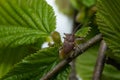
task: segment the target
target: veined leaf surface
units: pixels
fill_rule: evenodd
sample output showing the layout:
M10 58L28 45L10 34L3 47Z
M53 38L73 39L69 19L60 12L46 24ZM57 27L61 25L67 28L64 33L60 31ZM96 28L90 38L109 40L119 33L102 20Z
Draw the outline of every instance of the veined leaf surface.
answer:
M1 31L0 36L3 36L1 37L0 38L0 44L2 45L7 44L5 45L9 44L9 42L12 42L14 44L18 46L18 45L27 44L35 42L37 38L44 37L45 35L42 34L46 34L48 37L53 30L54 32L56 22L55 21L55 16L52 8L47 4L45 0L11 0L0 0L0 33ZM9 39L8 37L13 36L14 38ZM19 31L19 35L15 34ZM6 25L6 29L4 28ZM8 36L6 36L6 32L7 34ZM7 41L9 41L8 44ZM25 36L20 36L23 35ZM5 41L3 40L6 39ZM13 44L9 45L10 46ZM14 26L14 30L13 28ZM31 32L30 30L31 28ZM19 40L18 38L19 36ZM34 40L33 38L34 36ZM16 35L18 36L15 36Z
M11 68L15 64L20 61L25 57L28 55L35 53L36 51L40 49L41 45L43 43L43 39L45 42L45 38L50 35L51 32L54 31L56 22L55 23L56 18L53 11L52 7L47 4L45 0L0 0L0 77L6 74ZM38 49L33 49L36 47ZM34 45L34 43L36 44L38 45ZM32 51L33 50L35 51Z
M108 47L112 50L112 53L109 53L110 57L113 58L119 62L120 62L120 13L119 15L120 9L120 1L118 0L108 0L110 1L104 0L98 0L98 4L97 5L98 9L97 16L97 21L99 28L100 31L103 35L103 37L105 41L106 42Z
M55 65L59 62L58 55L58 48L54 47L50 48L47 48L39 50L38 52L31 55L22 60L21 62L17 64L9 71L7 75L6 75L0 80L40 80L40 79L44 74L45 76L47 72L53 68L54 68ZM58 74L58 77L54 77L53 79L57 80L61 80L61 79L65 80L66 79L68 75L64 75L67 74L68 74L69 70L68 66L67 68L66 66L66 70L59 71L62 72ZM64 76L59 76L59 75L63 75Z

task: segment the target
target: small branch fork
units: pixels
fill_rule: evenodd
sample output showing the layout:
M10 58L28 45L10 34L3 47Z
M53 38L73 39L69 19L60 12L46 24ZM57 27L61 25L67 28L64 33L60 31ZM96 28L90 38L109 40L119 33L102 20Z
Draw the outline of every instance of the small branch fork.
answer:
M92 80L101 80L101 77L104 66L105 60L106 59L105 52L107 48L106 44L102 39L100 46L98 54L98 56L95 67L94 71L93 78Z
M49 79L53 76L63 68L63 67L74 59L85 51L89 48L94 44L99 41L102 40L102 36L103 35L99 34L97 35L85 43L80 45L78 45L80 46L76 48L74 52L74 55L69 57L65 59L59 63L50 71L39 80L51 80Z

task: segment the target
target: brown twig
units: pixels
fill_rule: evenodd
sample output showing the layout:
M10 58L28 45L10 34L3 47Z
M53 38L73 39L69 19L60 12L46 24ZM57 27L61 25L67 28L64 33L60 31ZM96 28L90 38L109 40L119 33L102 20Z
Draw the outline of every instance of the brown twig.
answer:
M74 10L73 23L73 27L72 31L73 33L77 31L81 26L80 25L78 29L78 25L81 23L76 22L76 16L78 13L78 11L76 10Z
M74 55L69 57L66 59L65 59L62 61L57 65L50 71L39 80L48 80L53 76L59 71L67 64L73 60L74 59L85 51L94 44L102 39L102 36L103 35L99 34L97 35L85 43L80 45L78 45L80 46L76 48L74 52Z
M98 56L95 67L94 71L93 78L92 80L100 80L101 78L101 76L104 66L106 56L105 58L105 52L107 48L106 44L102 39L100 46Z
M72 60L70 64L71 64L71 72L69 78L69 80L78 80L76 73L76 69L75 60L76 59Z

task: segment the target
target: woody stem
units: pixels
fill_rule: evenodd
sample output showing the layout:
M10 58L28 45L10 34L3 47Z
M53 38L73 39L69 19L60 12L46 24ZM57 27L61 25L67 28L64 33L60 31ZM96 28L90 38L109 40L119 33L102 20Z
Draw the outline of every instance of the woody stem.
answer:
M107 48L106 44L102 39L100 46L98 54L98 56L95 67L94 71L93 78L92 80L101 80L101 77L104 66L106 58L105 53Z

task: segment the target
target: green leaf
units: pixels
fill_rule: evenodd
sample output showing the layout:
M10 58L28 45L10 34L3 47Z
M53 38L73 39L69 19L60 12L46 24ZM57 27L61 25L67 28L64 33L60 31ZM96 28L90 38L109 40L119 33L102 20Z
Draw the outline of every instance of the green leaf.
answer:
M55 21L56 18L55 18L53 10L46 2L45 0L11 0L13 1L7 0L1 0L0 3L0 31L2 31L0 35L0 44L2 45L7 44L5 45L9 45L10 41L14 44L10 44L13 45L15 44L19 46L20 45L25 44L23 43L27 44L35 42L35 40L41 37L44 37L45 35L42 34L46 34L48 37L53 30L54 32L56 22ZM3 42L4 40L9 43L5 43ZM8 37L5 36L7 35ZM5 27L7 28L4 28Z
M6 75L0 80L38 80L50 70L59 62L58 55L58 50L60 49L56 48L52 47L54 48L45 48L40 50L36 53L32 54L33 55L28 56L19 63L14 66L7 74L8 75ZM62 79L61 75L59 78L61 77Z
M4 75L12 68L14 64L20 61L21 61L22 58L26 57L26 56L36 52L36 50L39 50L37 48L39 47L34 47L35 44L32 44L30 45L19 46L15 48L7 48L9 47L5 48L0 48L0 78Z
M0 33L1 31L0 36L0 47L4 47L9 46L13 47L24 44L29 44L33 43L38 40L38 39L42 37L46 37L48 35L43 32L38 31L40 30L31 29L31 28L22 27L8 26L10 27L4 26L0 26Z
M80 78L82 78L82 80L92 80L92 78L94 70L95 65L97 58L96 60L98 53L97 55L99 46L97 45L95 45L92 47L83 54L77 58L76 66L77 70L76 70ZM102 79L100 80L120 80L120 76L118 75L120 75L120 71L119 71L114 67L110 65L105 64L104 70L102 75Z
M83 27L79 29L75 34L75 36L82 37L86 37L88 34L91 28L92 27Z
M45 32L49 32L48 33L54 30L55 26L55 18L54 13L52 7L47 4L45 0L11 0L13 1L7 0L1 0L0 7L0 14L2 18L0 19L3 19L1 23L0 21L0 25L1 24L7 25L5 24L12 25L20 25L35 29L38 29Z
M119 36L120 32L120 19L119 21L120 17L120 13L119 15L120 10L119 5L120 5L120 1L118 0L113 0L115 1L111 0L107 1L108 0L99 0L97 5L98 9L97 16L97 21L99 28L100 31L103 35L103 37L105 41L106 42L108 47L112 50L112 54L110 53L111 56L115 56L111 58L113 58L117 60L119 63L120 61L120 53L119 55L120 51L120 34Z
M28 55L32 54L39 50L40 49L42 44L43 44L44 40L45 39L41 39L41 38L33 44L28 45L20 46L13 48L8 47L4 48L0 48L0 78L8 72L13 66L15 64Z
M11 68L15 64L28 55L35 53L35 52L41 48L41 44L45 41L45 37L49 36L52 31L54 31L56 22L55 23L56 16L55 18L54 13L52 7L47 4L45 0L8 0L0 0L0 77L6 74Z

